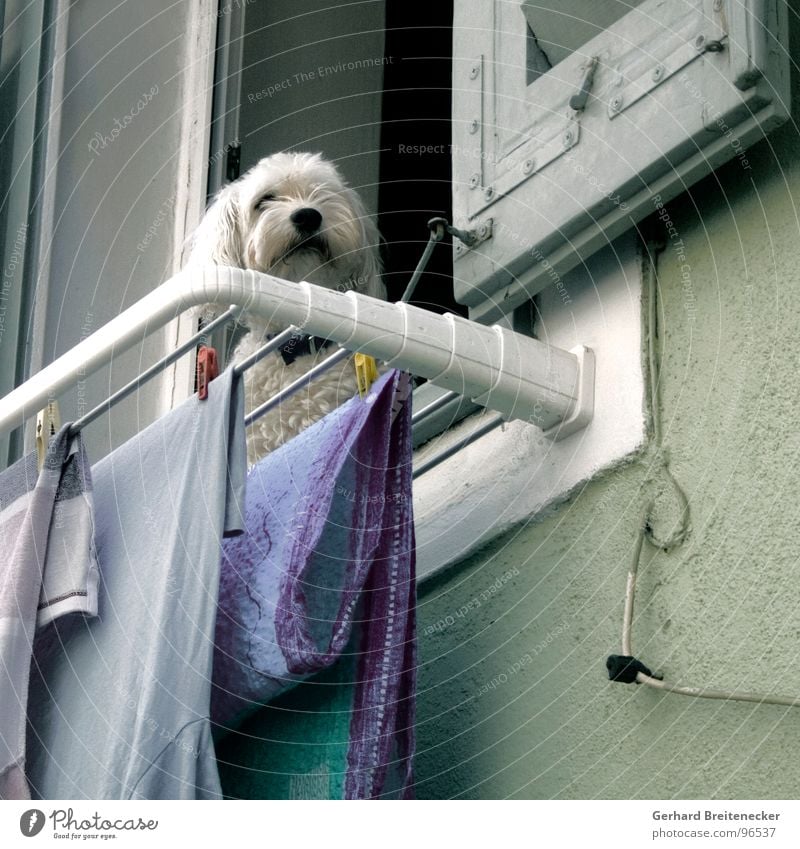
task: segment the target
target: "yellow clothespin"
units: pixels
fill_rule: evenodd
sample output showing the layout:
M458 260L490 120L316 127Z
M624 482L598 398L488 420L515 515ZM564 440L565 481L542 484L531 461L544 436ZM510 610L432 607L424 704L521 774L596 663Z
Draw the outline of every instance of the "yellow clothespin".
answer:
M354 359L355 368L359 392L361 397L365 396L373 383L379 376L376 361L372 356L356 353Z
M41 472L50 439L61 429L61 420L59 406L57 401L50 401L46 407L37 413L36 431L37 470Z

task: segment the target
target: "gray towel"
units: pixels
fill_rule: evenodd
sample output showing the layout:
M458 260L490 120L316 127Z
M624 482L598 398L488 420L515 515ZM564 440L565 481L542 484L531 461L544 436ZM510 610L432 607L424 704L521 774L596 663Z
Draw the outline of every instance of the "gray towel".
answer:
M35 631L67 613L97 614L98 567L95 557L90 473L80 436L70 439L68 435L69 425L65 425L51 441L41 472L37 472L36 453L30 454L0 474L0 544L5 555L0 569L0 799L29 799L31 794L24 774L25 763L26 716L33 640Z

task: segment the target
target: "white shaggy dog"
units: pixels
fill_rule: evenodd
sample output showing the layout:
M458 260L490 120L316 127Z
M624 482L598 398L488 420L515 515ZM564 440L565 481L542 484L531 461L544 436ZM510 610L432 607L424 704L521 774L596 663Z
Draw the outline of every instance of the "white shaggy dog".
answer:
M218 264L256 270L296 282L305 281L341 291L353 290L383 299L386 292L380 277L379 234L354 190L348 188L335 166L315 153L279 153L262 160L237 181L221 189L195 233L189 264ZM254 423L248 435L248 459L251 464L357 393L354 365L349 357ZM255 408L339 348L325 340L302 337L273 352L246 372L247 411ZM249 331L234 352L236 362L258 349L268 339L287 328L247 316Z

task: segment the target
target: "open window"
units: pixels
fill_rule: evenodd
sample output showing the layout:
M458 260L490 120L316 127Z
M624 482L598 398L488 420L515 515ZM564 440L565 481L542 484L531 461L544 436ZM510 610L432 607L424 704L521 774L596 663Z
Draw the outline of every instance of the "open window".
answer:
M115 4L99 0L5 0L0 5L0 229L5 259L0 304L0 396L20 384L135 302L180 267L182 246L203 205L207 96L218 7L212 0L166 5L155 0ZM182 399L191 386L188 357L142 392L124 401L83 433L92 457L98 459ZM64 418L78 418L141 372L142 361L154 362L186 338L189 320L179 320L111 363L89 381L80 380L59 397ZM9 438L0 438L0 466L15 460L34 446L35 418Z
M461 0L455 4L453 107L454 215L459 226L479 230L486 238L473 248L455 247L455 296L477 320L492 321L514 309L551 282L553 273L564 273L654 210L654 199L669 200L723 162L734 157L788 117L787 8L780 0L558 0Z

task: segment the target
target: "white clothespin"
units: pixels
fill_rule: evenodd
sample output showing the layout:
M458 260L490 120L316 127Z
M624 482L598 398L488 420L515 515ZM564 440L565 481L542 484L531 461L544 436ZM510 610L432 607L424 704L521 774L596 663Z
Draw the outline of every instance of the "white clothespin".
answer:
M37 468L40 472L43 466L50 439L61 429L61 420L59 406L57 401L51 401L37 414L36 429Z

